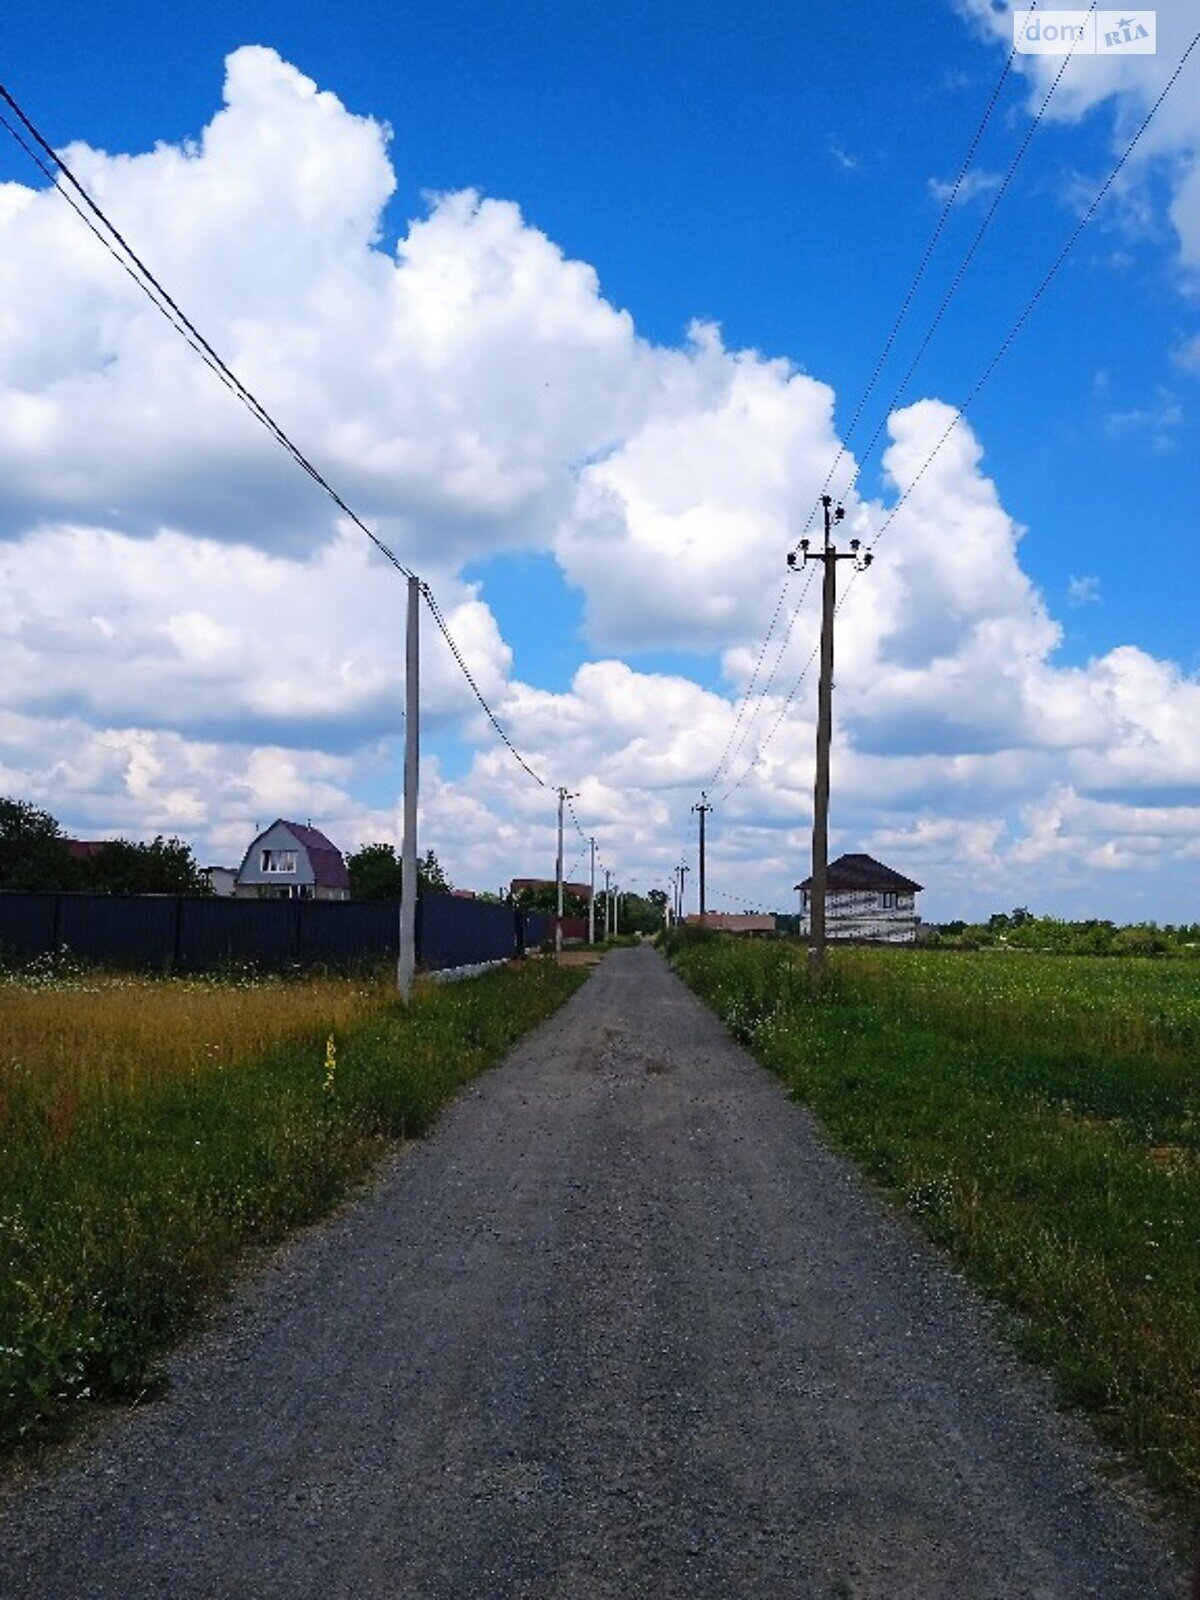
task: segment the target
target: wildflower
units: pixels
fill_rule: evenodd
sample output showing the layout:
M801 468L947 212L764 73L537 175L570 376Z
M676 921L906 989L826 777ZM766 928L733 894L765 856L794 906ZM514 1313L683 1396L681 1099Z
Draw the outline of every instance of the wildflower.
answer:
M332 1034L327 1037L325 1060L324 1091L331 1096L335 1088L335 1079L337 1062L335 1040Z

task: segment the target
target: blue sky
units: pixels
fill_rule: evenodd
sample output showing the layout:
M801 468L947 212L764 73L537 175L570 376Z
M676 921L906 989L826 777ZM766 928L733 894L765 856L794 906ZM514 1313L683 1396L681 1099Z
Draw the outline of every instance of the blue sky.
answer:
M842 3L805 6L441 5L290 6L62 8L52 35L27 11L0 23L1 76L56 144L80 141L115 158L196 140L220 107L227 55L262 44L357 116L388 124L395 189L377 214L376 252L393 253L445 195L466 189L520 206L521 224L596 273L598 304L629 316L640 343L663 356L686 350L694 321L717 323L724 352L753 351L833 389L835 434L843 433L941 208L936 185L952 178L1005 58L1003 35L982 0L881 4L857 22ZM1196 72L1179 84L1167 137L1090 229L969 417L1008 523L1009 560L1060 630L1042 665L1065 674L1134 647L1188 686L1197 675L1197 273L1200 249L1173 212L1197 157ZM649 616L624 631L612 621L624 580L635 612L650 580L615 547L610 565L550 525L567 515L556 501L523 529L521 506L444 567L464 604L473 585L509 655L489 681L533 738L553 739L513 684L567 700L582 664L621 661L649 688L678 680L734 705L775 595L741 626L686 628L686 605L660 629ZM1027 898L1043 885L1053 908L1186 916L1195 877L1182 888L1174 843L1143 854L1128 838L1186 839L1193 770L1092 775L1062 771L1020 737L1011 747L1019 777L983 778L982 810L1002 829L989 845L994 895ZM984 243L899 408L924 399L956 405L970 389L1108 170L1146 91L1135 77L1093 92L1081 80L1038 131ZM864 444L1026 130L1045 81L1032 70L1011 75L973 166L979 194L957 207L852 448ZM346 829L381 830L390 779L369 717L359 739L313 715L289 747L350 765L309 777ZM786 903L806 825L783 825L766 796L738 825L725 869L749 899ZM908 776L882 823L865 794L847 814L841 843L917 864L938 820L937 784ZM642 422L604 414L572 444L547 446L548 474L582 482L595 461L602 493L624 498L631 529L645 479L620 476ZM433 835L456 866L455 784L478 795L473 769L488 740L451 697L426 740L448 790L430 810ZM687 810L697 793L682 763L678 788L656 779L660 837L626 844L625 871L660 872L687 847ZM1091 810L1088 835L1054 850L1062 882L1037 871L1031 820L1069 791ZM76 828L136 832L127 770L124 792L82 786L65 808ZM245 812L271 800L264 792L221 815L187 801L173 824L209 852L230 851ZM918 686L896 713L895 751L946 755L948 736ZM1105 837L1100 806L1147 797L1152 782L1172 825L1161 833L1143 818ZM129 696L106 712L88 700L88 724L126 740L153 721ZM489 852L482 838L460 852L458 877L500 873L520 801ZM614 776L596 781L594 826L610 829L610 854L620 855L621 814ZM939 912L993 895L947 858ZM92 504L72 507L72 523L131 531L98 482ZM16 549L65 512L35 498L14 511ZM220 736L250 752L277 732L238 712ZM859 494L884 508L896 495L876 453L861 475ZM51 781L21 739L7 767L34 792ZM519 346L494 353L483 387L520 383ZM37 187L24 156L4 136L0 180ZM717 558L695 567L696 603L721 596ZM388 508L394 538L419 520L421 499ZM1078 861L1109 847L1124 869L1085 871ZM965 782L952 821L969 830L978 811ZM1162 45L1174 47L1188 7L1173 0ZM163 242L139 233L152 264L169 253L170 199ZM802 512L795 494L769 512L779 530ZM166 495L156 516L162 528L181 526L182 509ZM887 652L862 665L864 706ZM53 327L57 309L46 295L28 313ZM183 720L178 737L206 736L202 719ZM320 460L328 442L316 431L301 440ZM850 692L846 727L866 726ZM58 712L88 698L67 685ZM279 550L284 535L264 532L260 548ZM941 560L935 537L921 560ZM287 408L287 384L268 402Z

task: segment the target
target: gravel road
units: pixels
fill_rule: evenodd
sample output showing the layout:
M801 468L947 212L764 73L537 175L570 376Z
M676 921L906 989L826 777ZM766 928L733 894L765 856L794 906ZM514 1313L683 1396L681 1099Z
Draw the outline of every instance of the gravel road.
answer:
M0 1594L42 1600L285 1600L308 1596L413 1600L658 1600L867 1600L1148 1600L1185 1595L1188 1584L1162 1541L1106 1484L1086 1429L1054 1412L1047 1386L1004 1351L989 1316L956 1277L816 1139L809 1117L725 1033L651 949L614 952L573 1000L451 1106L430 1138L396 1157L368 1196L285 1251L172 1366L169 1396L105 1427L48 1474L0 1499Z

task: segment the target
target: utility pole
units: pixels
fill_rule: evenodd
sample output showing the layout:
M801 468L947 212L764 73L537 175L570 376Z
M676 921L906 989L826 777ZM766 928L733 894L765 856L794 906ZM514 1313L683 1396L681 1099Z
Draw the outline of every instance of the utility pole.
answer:
M611 890L610 886L611 880L611 869L605 868L605 875L604 937L606 942L610 935L611 917Z
M419 769L419 648L420 584L414 575L408 577L406 631L406 712L401 870L401 892L398 965L397 976L399 997L406 1006L411 999L416 960L415 943L417 896L417 812Z
M856 570L862 571L872 563L872 553L860 554L861 540L851 539L848 550L840 553L831 541L832 527L844 519L844 507L839 503L834 511L831 496L823 494L824 542L822 550L810 552L808 538L800 539L801 566L811 560L824 563L814 798L810 908L809 974L812 990L819 993L824 977L826 941L826 903L828 851L828 821L834 654L834 619L836 611L836 572L838 560L854 560ZM788 565L794 568L797 564L795 551L788 554Z
M557 911L555 933L556 956L561 957L563 941L562 924L564 913L563 851L564 806L567 800L576 797L564 787L557 788L558 800L556 875L557 891Z
M596 841L593 836L590 840L591 865L590 870L589 919L589 945L595 945L595 910L594 906L595 892L595 865Z
M686 863L681 863L678 869L679 875L679 915L681 923L686 920L686 876L690 869Z
M712 808L707 802L706 794L702 791L700 804L693 806L692 811L699 813L699 910L701 926L706 923L706 868L705 825L706 815Z

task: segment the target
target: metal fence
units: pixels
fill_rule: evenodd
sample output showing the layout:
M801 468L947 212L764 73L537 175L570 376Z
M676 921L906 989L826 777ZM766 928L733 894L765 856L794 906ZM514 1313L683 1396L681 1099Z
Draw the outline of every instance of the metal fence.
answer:
M109 966L202 972L245 961L264 968L339 966L398 954L399 906L393 901L261 900L148 895L143 896L4 892L0 894L0 952L24 961L65 950L84 961ZM538 948L553 933L550 917L503 905L444 895L420 895L417 910L417 957L420 968L435 970L510 958Z

